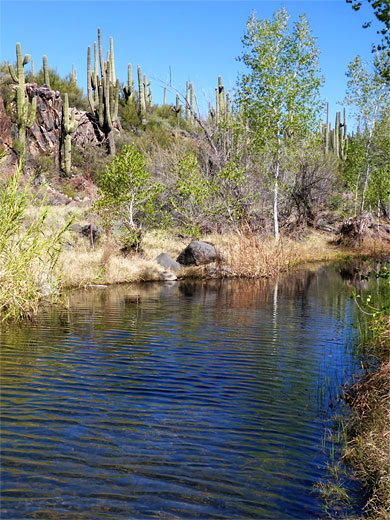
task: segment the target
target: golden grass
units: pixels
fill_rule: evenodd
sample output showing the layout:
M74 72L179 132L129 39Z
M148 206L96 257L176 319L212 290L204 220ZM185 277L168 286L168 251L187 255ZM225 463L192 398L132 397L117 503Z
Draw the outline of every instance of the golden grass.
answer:
M272 237L261 237L245 229L234 234L215 237L215 244L220 248L223 255L227 257L228 263L231 267L234 276L249 278L271 277L280 272L286 271L306 262L325 261L338 258L340 254L340 249L330 243L329 236L322 233L313 231L306 239L298 242L283 237L278 244ZM213 237L209 235L208 240L213 241Z
M381 365L380 369L372 373L349 390L350 396L348 401L354 412L354 417L348 428L354 432L344 456L347 461L353 466L355 474L369 492L369 499L365 507L365 517L374 520L389 520L390 516L390 360Z
M373 241L353 250L341 247L335 244L335 237L323 232L312 230L306 238L297 242L283 236L278 245L272 237L261 237L245 228L231 233L222 235L212 234L206 235L200 239L213 243L222 254L233 276L251 278L271 277L282 271L286 271L304 263L335 260L343 256L375 255L384 254L387 245L390 252L389 243L384 244ZM92 251L88 239L73 231L69 230L64 238L71 246L61 254L62 267L62 280L65 286L83 286L96 283L114 284L113 283L159 280L164 269L155 262L156 257L163 252L170 254L174 260L192 239L178 236L177 229L145 231L142 242L142 254L124 258L120 251L119 245L112 244L108 245L104 236ZM48 218L45 233L49 233L59 228L73 215L76 223L83 225L89 222L89 209L69 206L51 206ZM207 268L189 267L180 270L180 277L192 277L201 278L207 275ZM33 218L35 209L30 207L27 214Z

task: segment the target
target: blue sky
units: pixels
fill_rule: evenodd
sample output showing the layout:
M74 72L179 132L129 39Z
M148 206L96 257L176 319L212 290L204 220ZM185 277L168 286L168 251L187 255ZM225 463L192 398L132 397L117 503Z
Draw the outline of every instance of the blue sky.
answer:
M367 62L372 59L371 48L373 43L378 41L377 29L381 27L377 24L370 6L365 4L359 12L355 12L345 0L277 1L272 0L254 1L142 1L70 0L66 1L0 0L0 59L15 62L15 43L21 42L23 54L31 54L37 70L41 67L43 54L47 54L49 66L64 76L72 70L72 64L76 66L79 85L86 91L86 77L87 47L97 40L97 28L101 27L104 53L108 50L110 35L114 40L116 72L122 82L127 81L127 63L132 63L134 73L138 64L152 81L154 102L162 103L163 81L168 82L171 69L172 85L183 92L187 80L193 81L199 105L204 111L209 99L213 100L218 76L222 76L225 87L233 89L242 66L236 59L243 51L241 40L247 20L254 9L258 18L272 17L274 11L285 5L293 21L302 13L306 15L321 52L320 59L322 73L325 77L325 85L322 92L324 98L330 102L332 118L339 107L335 104L343 99L346 85L345 71L349 62L359 53ZM362 23L373 19L373 27L362 30ZM168 95L168 102L174 102L175 92Z

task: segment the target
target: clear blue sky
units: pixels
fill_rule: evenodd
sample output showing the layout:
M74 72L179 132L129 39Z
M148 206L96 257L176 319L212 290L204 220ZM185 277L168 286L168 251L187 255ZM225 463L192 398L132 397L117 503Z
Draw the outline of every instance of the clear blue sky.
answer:
M372 60L371 47L379 38L375 31L382 26L376 23L371 6L365 5L356 13L345 0L259 1L140 1L72 0L64 1L48 0L44 1L0 0L0 59L15 62L15 44L21 42L23 54L31 54L37 71L41 66L43 54L47 54L49 66L63 76L71 72L73 63L77 70L79 85L86 91L87 47L97 40L97 28L101 27L104 53L109 49L109 36L114 38L116 73L122 82L127 81L127 63L132 63L134 75L138 64L152 81L154 102L162 103L162 87L160 81L169 81L169 68L172 74L172 85L183 92L187 80L194 82L197 99L203 111L209 100L214 100L214 89L220 74L227 89L234 87L241 66L236 60L243 48L241 41L247 20L254 9L258 18L272 17L274 11L285 6L295 21L301 13L306 15L321 52L320 62L325 81L323 96L331 105L332 119L339 108L335 102L343 100L346 84L345 72L349 63L358 53L367 61ZM362 22L373 20L372 28L362 29ZM168 96L168 102L174 102L175 93Z

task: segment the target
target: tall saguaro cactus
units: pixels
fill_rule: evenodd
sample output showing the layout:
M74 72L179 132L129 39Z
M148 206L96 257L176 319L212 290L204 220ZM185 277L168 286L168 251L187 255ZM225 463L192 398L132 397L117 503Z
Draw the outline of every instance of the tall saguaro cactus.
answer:
M115 68L112 37L110 41L111 52L109 52L107 62L104 63L100 28L98 28L98 41L100 72L100 77L98 71L97 49L95 41L95 68L92 72L91 63L91 50L88 46L87 64L88 84L88 98L91 110L97 121L107 140L109 153L113 155L115 154L114 126L112 125L118 116L119 94L119 79L114 80L115 76L114 70Z
M142 117L146 114L146 102L145 93L144 82L142 76L142 71L140 66L138 65L137 69L138 79L138 84L139 106L139 111Z
M64 167L65 173L69 176L71 168L71 138L70 134L74 132L77 129L78 125L75 120L75 113L72 109L72 114L70 118L69 111L69 104L68 95L69 94L65 93L64 100L63 123L64 147L63 149L64 153Z
M344 106L343 113L343 124L341 121L341 111L336 112L335 123L334 129L332 129L329 117L329 103L327 103L327 114L326 123L322 124L322 131L324 151L325 155L331 153L341 160L345 160L347 155L348 142L346 110Z
M25 93L25 79L24 66L30 61L30 55L28 54L23 58L20 42L16 44L17 66L16 71L10 63L9 70L12 80L18 85L16 98L17 118L20 148L20 157L23 162L26 149L26 129L32 126L35 120L36 112L36 98L33 98L30 106L29 101Z
M123 91L126 101L133 99L134 95L134 85L132 71L132 66L129 62L128 67L128 77L127 86L123 87Z
M44 84L47 85L50 89L50 79L48 63L46 54L43 57L43 66Z

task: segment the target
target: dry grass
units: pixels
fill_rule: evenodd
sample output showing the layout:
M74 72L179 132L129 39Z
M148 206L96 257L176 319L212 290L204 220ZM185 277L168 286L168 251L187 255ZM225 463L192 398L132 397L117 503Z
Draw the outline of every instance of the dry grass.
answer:
M298 242L283 237L278 244L272 237L261 237L245 229L238 231L234 234L215 237L214 243L221 249L222 253L226 256L234 276L249 278L271 277L280 272L286 271L306 262L324 261L335 259L340 256L340 249L330 243L328 235L313 231L306 239ZM213 236L206 238L213 242Z
M142 241L143 254L125 258L119 251L119 245L107 244L104 237L96 245L95 250L91 250L89 240L76 232L69 231L64 239L68 242L68 249L64 250L61 256L62 266L62 280L65 286L83 286L96 283L111 284L125 282L135 282L161 279L162 268L154 261L160 253L166 252L175 259L192 239L180 237L175 230L156 230L146 232ZM352 256L382 252L387 245L374 242L353 250L335 245L335 237L323 232L313 230L304 240L296 241L283 237L278 245L272 237L261 237L244 228L232 233L223 235L212 234L201 237L216 246L225 258L232 276L251 278L271 277L279 272L288 270L304 263L336 259L346 253ZM89 212L88 208L73 207L69 206L51 206L45 233L50 233L59 228L73 215L77 224L88 224ZM192 277L201 278L209 275L206 268L184 268L180 273L180 277ZM34 208L28 208L32 219L34 215ZM226 275L226 271L220 274Z
M390 358L390 316L380 319L382 329L380 334L377 338L376 344L382 359L386 359L377 370L371 373L350 387L345 394L346 400L352 409L354 414L348 428L351 435L351 439L344 457L353 467L356 475L369 492L369 499L365 508L366 518L378 520L390 520Z
M190 238L178 238L174 231L147 231L142 242L143 254L124 257L119 250L119 246L113 243L109 244L104 239L97 245L95 251L91 250L88 239L80 237L76 232L69 235L69 242L73 245L70 249L63 251L61 257L63 268L62 282L67 286L81 286L96 283L112 284L116 283L160 280L163 268L154 261L159 254L165 252L175 259L191 240ZM279 272L288 270L303 263L335 259L340 256L340 248L331 245L327 235L314 231L306 240L298 242L283 238L278 245L274 239L261 237L249 232L238 232L227 235L208 235L201 238L214 244L226 260L221 266L221 276L225 276L229 269L231 276L250 278L272 277ZM201 278L209 276L209 269L201 267L185 267L180 272L181 277ZM222 265L228 266L228 270L222 269Z

